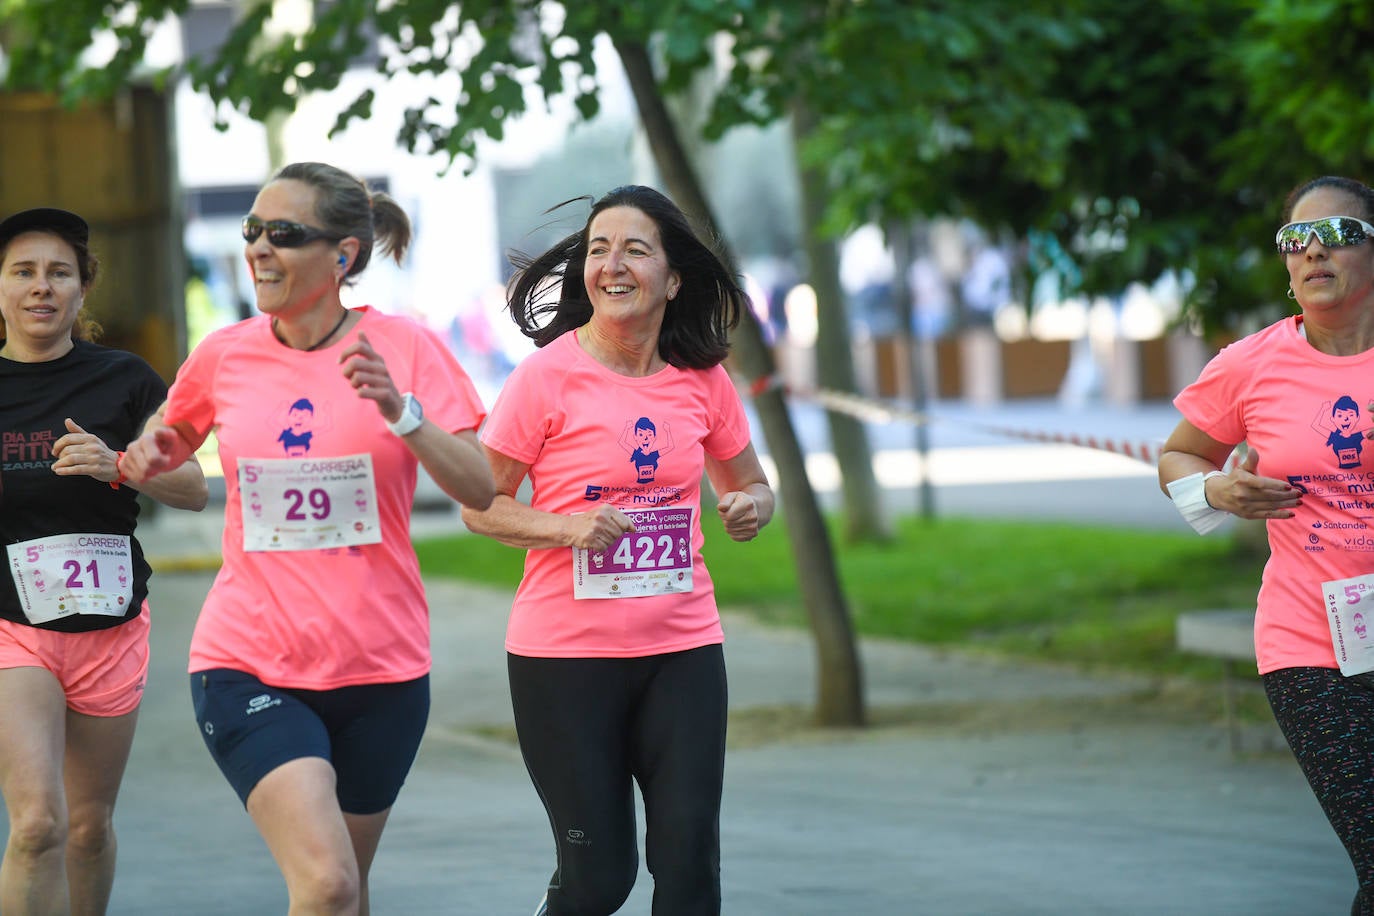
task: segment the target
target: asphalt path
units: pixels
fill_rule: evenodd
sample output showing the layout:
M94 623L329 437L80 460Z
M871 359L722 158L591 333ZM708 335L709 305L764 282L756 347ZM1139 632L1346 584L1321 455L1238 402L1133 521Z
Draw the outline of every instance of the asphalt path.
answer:
M1347 911L1354 884L1350 867L1290 758L1267 729L1251 727L1242 754L1232 755L1216 717L1175 715L1157 701L1159 685L1142 678L1091 677L1050 667L1008 664L884 642L865 642L862 653L876 726L861 732L796 727L814 686L814 659L806 633L772 630L727 613L727 653L737 742L729 752L722 828L724 912L744 916L877 914L1333 914ZM511 723L500 643L508 592L440 581L429 585L434 621L434 710L421 753L391 820L372 877L374 914L528 914L553 864L547 822L507 735ZM111 912L117 916L229 916L286 912L286 898L274 865L244 812L202 748L191 715L184 665L191 622L209 576L171 573L158 577L153 670L118 814L121 865ZM641 867L640 881L622 912L648 914L652 879Z

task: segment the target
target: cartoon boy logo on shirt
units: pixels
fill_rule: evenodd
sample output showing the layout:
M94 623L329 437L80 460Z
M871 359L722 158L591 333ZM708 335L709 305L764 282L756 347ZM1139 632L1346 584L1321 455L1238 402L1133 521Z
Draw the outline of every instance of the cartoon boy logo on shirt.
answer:
M1364 438L1364 433L1358 427L1361 412L1355 400L1350 395L1343 395L1333 404L1329 401L1324 402L1311 424L1314 430L1325 437L1326 444L1332 449L1341 469L1351 469L1360 467Z
M662 423L662 442L655 424L647 417L641 417L636 421L627 421L619 444L630 453L630 461L635 464L637 482L642 484L654 481L660 458L672 451L674 446L669 425L666 421Z
M282 430L277 440L282 443L285 452L288 457L305 457L309 452L313 435L314 405L306 398L300 398L291 405L288 411L288 427Z

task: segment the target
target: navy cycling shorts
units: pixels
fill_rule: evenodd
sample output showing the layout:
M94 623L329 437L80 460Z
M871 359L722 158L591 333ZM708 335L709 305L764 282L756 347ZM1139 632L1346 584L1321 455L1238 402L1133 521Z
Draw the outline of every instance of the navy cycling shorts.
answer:
M294 759L317 756L330 762L336 772L338 801L344 813L363 815L381 812L393 805L415 758L426 725L430 700L428 675L408 682L352 686L320 691L268 686L252 675L232 669L210 669L189 675L196 719L209 752L244 804L255 785L272 770Z

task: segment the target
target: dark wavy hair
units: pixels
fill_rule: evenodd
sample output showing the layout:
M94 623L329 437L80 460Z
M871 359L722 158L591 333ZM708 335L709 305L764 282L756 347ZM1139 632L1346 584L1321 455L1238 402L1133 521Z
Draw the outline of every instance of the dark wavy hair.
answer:
M1299 185L1290 192L1285 200L1282 216L1283 226L1292 221L1292 213L1298 202L1310 192L1325 188L1347 194L1359 201L1362 212L1357 213L1341 214L1362 218L1368 221L1374 221L1374 189L1355 179L1341 176L1321 176Z
M540 348L590 320L593 309L582 279L591 224L600 213L614 207L633 207L655 222L669 267L682 279L677 295L667 303L658 343L659 356L674 367L702 369L718 365L729 354L729 334L738 324L749 301L740 284L712 249L698 238L682 210L661 192L645 186L629 185L615 188L593 203L584 227L535 258L514 252L509 256L517 271L507 286L507 308L522 332ZM581 197L550 208L549 212L590 197Z

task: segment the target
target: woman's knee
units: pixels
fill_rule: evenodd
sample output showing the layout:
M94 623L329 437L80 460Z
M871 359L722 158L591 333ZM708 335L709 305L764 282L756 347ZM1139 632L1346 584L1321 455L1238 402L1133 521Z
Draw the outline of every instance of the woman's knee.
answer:
M649 822L646 837L647 866L655 881L656 886L672 896L681 894L683 888L694 888L705 893L719 888L720 853L718 817L714 809L704 805L678 805L648 815Z
M548 893L549 916L607 916L618 911L628 898L633 884L603 882L576 884Z
M70 853L81 858L98 858L105 854L113 845L115 841L113 825L112 810L103 806L90 806L80 811L73 811L69 821L66 845Z
M312 864L309 869L287 875L288 890L292 903L292 912L298 907L307 912L336 913L357 913L360 899L360 881L357 869L346 863L322 861Z
M67 839L67 825L58 808L46 805L36 805L13 808L10 812L8 849L12 852L30 858L36 858L53 851L64 849Z
M1352 904L1351 916L1371 916L1374 912L1374 886L1365 885L1359 888Z
M549 913L565 916L605 916L618 910L628 898L636 880L638 869L637 851L632 850L627 854L589 858L579 856L573 861L565 857L560 869L558 886L549 891Z

